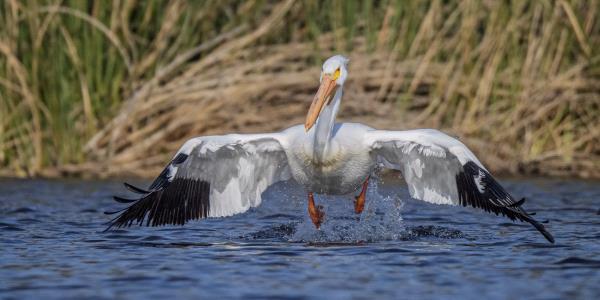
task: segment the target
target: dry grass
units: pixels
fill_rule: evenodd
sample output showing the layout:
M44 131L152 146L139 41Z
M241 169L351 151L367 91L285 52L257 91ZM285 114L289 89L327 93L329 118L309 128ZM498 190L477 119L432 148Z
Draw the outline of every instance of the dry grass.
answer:
M140 1L113 2L114 8L102 10L98 4L87 10L63 4L35 7L15 0L6 2L0 13L7 26L0 30L0 163L8 174L24 176L57 176L61 175L108 176L123 175L154 176L183 141L195 135L278 130L301 122L316 87L320 62L330 54L341 52L350 56L350 76L340 118L391 129L437 127L458 136L475 151L490 168L498 172L590 177L600 178L600 30L598 1L517 2L513 3L463 1L455 3L403 1L370 5L370 1L292 2L207 2L200 6L174 0L156 7ZM60 81L47 80L40 70L57 67L43 60L55 55L65 60L56 74L66 73ZM84 26L92 38L85 42L76 26ZM65 102L53 85L70 90ZM47 40L61 41L46 54ZM23 55L22 48L33 45L33 50ZM27 40L21 31L29 32ZM101 51L85 52L99 47Z

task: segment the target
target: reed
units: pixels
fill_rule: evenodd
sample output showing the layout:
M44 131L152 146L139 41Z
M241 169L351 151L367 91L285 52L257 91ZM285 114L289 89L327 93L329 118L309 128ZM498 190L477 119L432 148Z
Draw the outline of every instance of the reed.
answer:
M334 53L345 53L351 58L350 76L340 118L387 128L437 127L462 138L494 172L575 176L600 178L600 42L599 1L382 1L375 3L371 1L189 1L26 1L8 0L0 4L0 166L6 176L56 176L67 175L102 176L126 175L153 176L184 140L195 135L276 130L301 122L316 85L321 60Z

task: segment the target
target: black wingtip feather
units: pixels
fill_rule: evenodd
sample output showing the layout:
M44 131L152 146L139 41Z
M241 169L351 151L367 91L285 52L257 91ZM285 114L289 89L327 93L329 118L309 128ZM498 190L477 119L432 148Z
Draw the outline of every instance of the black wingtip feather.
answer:
M523 198L517 202L515 202L515 203L508 206L509 207L515 208L519 207L523 205L526 199L527 198Z
M180 164L184 162L187 159L188 155L184 153L180 153L170 162L173 164Z
M124 198L117 196L113 196L114 201L121 203L132 203L136 201L138 200L136 199L132 199Z
M463 171L456 175L457 188L459 196L459 203L465 206L469 205L476 208L480 208L486 211L495 213L496 215L501 214L513 220L518 220L530 223L551 243L554 243L554 237L547 231L543 225L532 218L532 214L528 214L522 207L525 201L525 197L517 201L485 170L473 162L467 162L463 167ZM477 176L478 183L474 180ZM480 187L483 187L481 192Z
M104 214L107 215L111 215L122 212L127 209L127 208L128 207L124 208L114 211L105 211Z
M542 224L531 218L527 221L531 224L551 243L554 244L555 242L555 240L552 234L546 230L544 226Z
M123 182L124 186L130 191L139 194L148 194L151 192L146 190L145 190L138 187L132 185L126 182Z
M110 212L110 214L121 212L117 217L110 221L106 231L112 228L128 227L135 224L150 226L160 226L169 224L176 225L183 225L189 220L208 217L210 209L210 184L205 181L197 179L175 178L172 182L168 181L160 182L160 189L155 189L144 195L138 199L127 199L115 196L115 200L122 203L132 203L128 206L120 211ZM135 189L142 190L136 187L131 186Z

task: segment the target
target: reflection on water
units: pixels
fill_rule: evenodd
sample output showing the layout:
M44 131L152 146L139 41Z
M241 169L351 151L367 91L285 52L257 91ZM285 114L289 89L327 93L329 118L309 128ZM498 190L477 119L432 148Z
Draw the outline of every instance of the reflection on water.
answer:
M123 190L118 182L56 181L34 180L29 181L3 180L0 184L0 298L79 298L84 297L107 298L194 298L216 295L245 298L357 297L448 298L478 299L484 294L492 298L598 298L600 279L600 190L598 183L554 180L506 182L507 188L518 197L527 197L526 209L537 212L537 219L544 221L557 240L555 245L549 244L530 226L467 208L432 205L408 199L407 191L395 181L379 186L372 180L364 213L356 216L353 211L352 196L336 197L317 196L316 201L326 208L326 220L320 231L315 230L307 215L305 192L293 183L280 184L266 191L264 205L245 214L223 219L212 219L190 223L184 227L132 228L103 232L108 218L102 211L118 207L110 199L111 194L121 194Z

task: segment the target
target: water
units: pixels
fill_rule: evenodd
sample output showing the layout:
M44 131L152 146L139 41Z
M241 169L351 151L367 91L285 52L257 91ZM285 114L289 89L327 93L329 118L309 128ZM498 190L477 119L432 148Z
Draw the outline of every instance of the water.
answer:
M555 245L548 244L532 227L469 208L439 206L408 199L407 190L394 181L371 185L365 211L360 218L354 214L350 197L317 197L316 201L326 207L327 220L321 231L316 231L308 219L304 192L294 184L286 183L275 186L267 191L263 205L244 214L224 219L212 219L190 223L184 227L139 228L102 232L109 217L102 214L104 210L119 207L109 197L114 194L123 194L124 190L118 182L29 180L2 180L0 186L0 298L117 298L137 299L160 298L210 298L217 295L235 298L400 298L443 298L480 299L483 294L489 299L524 298L557 299L598 299L600 294L600 185L596 182L545 180L521 180L503 181L508 190L518 197L528 197L525 208L537 212L538 220L550 220L547 225L558 241Z

